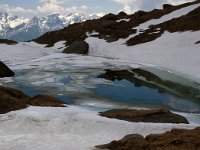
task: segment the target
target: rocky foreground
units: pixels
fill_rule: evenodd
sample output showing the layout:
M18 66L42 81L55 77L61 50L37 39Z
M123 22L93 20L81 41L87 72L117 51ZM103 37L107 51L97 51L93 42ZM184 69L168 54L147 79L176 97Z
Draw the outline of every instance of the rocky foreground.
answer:
M96 146L96 147L101 149L118 150L199 150L200 148L200 127L197 128L192 130L178 129L174 129L170 131L163 134L153 134L149 135L144 138L143 136L135 134L126 136L120 140L118 141L112 141L111 143L103 145Z
M54 97L53 97L46 95L39 95L32 97L29 96L25 94L19 90L11 88L5 87L0 86L0 96L1 94L0 103L0 114L1 114L16 110L23 109L31 105L34 106L38 106L55 107L65 107L64 103Z

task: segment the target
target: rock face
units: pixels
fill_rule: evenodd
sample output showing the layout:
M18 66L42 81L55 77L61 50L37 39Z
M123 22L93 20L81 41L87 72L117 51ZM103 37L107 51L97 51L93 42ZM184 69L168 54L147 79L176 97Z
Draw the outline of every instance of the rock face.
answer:
M192 130L176 129L174 129L170 131L163 134L148 135L145 139L141 136L127 136L122 139L118 141L112 141L111 143L103 145L96 146L96 147L101 149L118 150L199 150L200 148L200 127L197 128Z
M87 42L83 41L76 41L74 42L68 47L63 51L63 53L67 53L67 54L71 53L82 54L87 54L89 50L89 44Z
M131 122L144 122L161 123L183 123L188 124L188 123L187 119L182 116L172 113L170 111L162 109L156 110L140 110L122 109L112 109L114 110L109 110L105 112L100 112L100 115L104 117L110 118L114 118L122 120L125 120Z
M0 78L7 77L9 77L14 76L14 72L7 67L4 63L0 61Z
M23 109L29 106L29 105L38 106L56 107L65 107L64 103L57 99L53 97L45 95L38 95L32 98L28 96L22 92L16 89L4 87L0 86L0 114L5 113L16 110Z

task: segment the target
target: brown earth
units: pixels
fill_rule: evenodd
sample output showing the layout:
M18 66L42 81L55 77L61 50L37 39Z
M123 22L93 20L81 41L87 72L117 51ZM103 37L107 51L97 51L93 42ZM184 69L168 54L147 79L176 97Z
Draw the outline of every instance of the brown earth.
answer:
M170 111L162 109L154 110L141 110L123 109L112 109L114 110L109 110L104 112L100 112L100 115L104 117L111 118L120 119L118 120L123 120L131 122L144 122L161 123L184 123L188 124L188 123L187 119L177 114L171 113Z
M64 103L57 99L53 97L45 95L39 95L32 97L32 98L28 96L19 90L11 88L5 87L0 86L0 114L1 114L16 110L23 109L29 106L29 105L38 106L55 107L65 107Z
M168 132L161 134L153 134L146 136L148 137L136 136L132 135L124 137L124 138L118 141L112 141L111 143L103 145L96 146L96 148L102 149L115 150L200 150L200 127L198 127L198 128L190 130L182 129L174 129Z
M7 77L9 77L14 76L14 72L7 67L4 63L0 61L0 78Z
M121 38L126 38L130 35L136 33L137 29L132 29L143 23L153 19L157 19L163 16L181 8L198 3L200 3L200 0L175 6L165 4L162 9L155 9L149 12L141 11L136 12L132 15L128 15L122 11L118 15L110 14L106 15L99 19L91 20L81 23L77 23L69 26L61 30L49 32L38 38L33 41L43 44L49 44L46 46L53 46L56 42L63 41L67 41L66 46L70 45L74 42L78 40L84 40L88 37L86 33L98 32L98 34L90 36L97 37L101 39L105 39L107 42L111 42L116 41ZM164 23L161 25L152 26L149 30L145 31L141 31L141 34L140 34L134 38L128 40L126 45L134 45L152 41L156 39L162 35L164 31L169 31L174 32L190 30L199 30L198 22L199 22L197 15L199 16L199 10L197 10L187 15L171 21ZM125 21L116 22L120 19L130 19L129 23ZM156 31L159 26L161 29L160 31ZM174 24L177 20L179 24Z
M0 39L0 44L4 44L13 45L19 43L17 42L12 40L4 39Z

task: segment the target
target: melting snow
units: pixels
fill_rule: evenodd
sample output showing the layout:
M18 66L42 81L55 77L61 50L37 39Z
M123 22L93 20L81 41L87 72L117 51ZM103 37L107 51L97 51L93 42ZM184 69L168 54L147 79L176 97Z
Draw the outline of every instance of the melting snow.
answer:
M9 114L0 115L0 145L1 149L6 150L10 150L14 149L19 150L45 150L43 149L54 150L56 149L61 150L67 150L65 149L75 150L79 149L84 150L93 150L95 145L107 143L113 140L121 139L124 136L128 134L139 133L145 136L151 133L162 133L169 130L173 128L193 128L198 125L192 124L188 125L180 124L164 124L142 123L134 123L101 117L97 115L97 112L91 110L87 110L83 108L72 106L65 108L52 108L30 107L26 109L18 111L7 113Z

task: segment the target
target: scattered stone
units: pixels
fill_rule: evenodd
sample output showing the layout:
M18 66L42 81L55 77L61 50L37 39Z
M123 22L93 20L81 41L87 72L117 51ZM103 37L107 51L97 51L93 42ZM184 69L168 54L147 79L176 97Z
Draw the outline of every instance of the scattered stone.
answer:
M134 137L129 136L128 138L124 138L118 141L112 141L111 143L103 145L96 146L96 148L102 149L115 150L199 150L200 148L200 127L197 128L192 130L180 129L174 129L170 131L163 134L155 134L149 135L145 138L139 138L132 136Z
M183 123L187 124L189 123L186 118L177 114L175 114L169 111L164 109L152 110L141 110L123 109L114 109L103 112L100 112L100 115L104 117L111 118L120 119L118 120L123 120L131 122L143 122L160 123Z
M30 104L34 106L40 106L45 107L43 106L48 107L65 107L64 103L59 100L56 98L51 96L45 95L39 95L32 97L30 100Z
M0 39L0 44L4 44L11 45L17 44L17 42L12 40L4 39Z
M7 77L9 77L14 76L14 72L7 67L4 63L0 61L0 78Z
M83 41L76 41L74 42L68 47L63 51L63 53L67 53L67 54L71 53L82 54L87 54L89 50L89 44L87 42Z

